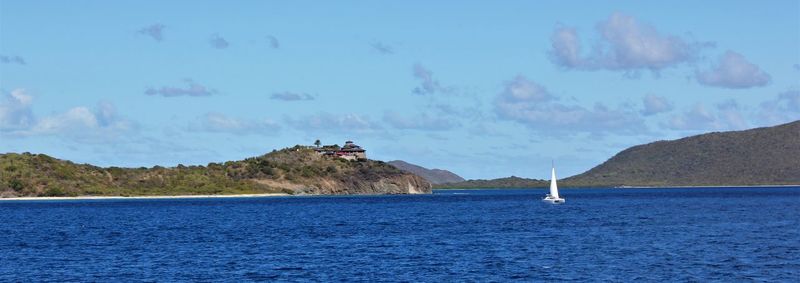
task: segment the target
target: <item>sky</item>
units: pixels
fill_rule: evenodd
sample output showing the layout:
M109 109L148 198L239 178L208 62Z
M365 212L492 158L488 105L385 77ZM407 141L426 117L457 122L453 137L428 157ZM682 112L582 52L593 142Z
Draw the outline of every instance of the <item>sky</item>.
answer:
M693 1L288 1L0 1L0 152L42 153L80 163L124 167L194 165L247 158L297 144L340 144L349 139L366 148L369 158L386 161L398 159L430 168L448 169L468 179L514 176L548 179L552 160L562 178L583 172L634 145L716 131L742 130L800 120L800 1Z

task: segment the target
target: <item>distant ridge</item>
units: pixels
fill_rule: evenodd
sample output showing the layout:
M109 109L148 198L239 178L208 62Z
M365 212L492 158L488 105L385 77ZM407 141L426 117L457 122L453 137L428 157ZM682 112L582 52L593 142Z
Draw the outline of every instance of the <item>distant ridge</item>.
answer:
M571 186L702 186L777 185L800 184L800 121L775 126L740 131L718 132L698 135L671 141L660 141L632 147L622 151L603 163L584 173L564 179L564 184Z
M514 176L488 180L482 179L473 179L460 182L456 182L440 184L436 184L434 188L451 188L455 189L462 188L521 188L544 187L549 186L549 181L545 180L523 178Z
M425 179L432 184L437 184L461 182L465 179L449 171L440 169L430 169L403 161L399 160L395 160L387 162L387 163L399 169L419 176Z

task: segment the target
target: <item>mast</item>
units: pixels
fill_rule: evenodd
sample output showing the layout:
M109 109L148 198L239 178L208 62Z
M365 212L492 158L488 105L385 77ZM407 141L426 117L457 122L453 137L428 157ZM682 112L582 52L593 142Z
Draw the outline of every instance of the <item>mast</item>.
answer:
M551 176L550 191L550 195L554 198L559 198L556 180L556 175L554 165L552 168Z

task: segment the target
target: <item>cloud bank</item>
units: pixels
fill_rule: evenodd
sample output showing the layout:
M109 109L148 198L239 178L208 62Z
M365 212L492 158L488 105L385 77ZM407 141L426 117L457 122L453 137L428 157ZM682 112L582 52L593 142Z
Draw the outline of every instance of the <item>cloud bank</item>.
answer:
M544 134L569 134L579 132L594 134L603 134L610 133L628 135L633 135L646 133L647 129L642 118L634 110L624 108L612 109L600 103L596 103L591 109L576 105L570 105L559 103L557 97L551 94L542 86L522 76L518 76L506 83L504 90L495 97L494 106L494 111L500 119L513 121Z
M564 68L590 71L595 70L631 71L645 70L658 71L662 69L693 61L702 47L710 44L692 42L677 36L661 33L652 26L642 22L631 16L620 13L614 13L608 19L597 24L596 31L600 35L600 40L592 45L594 47L584 56L580 38L575 28L563 26L556 27L551 37L551 49L549 53L552 62Z
M32 110L34 98L23 89L15 89L0 99L0 135L15 137L22 137L51 135L63 137L82 142L99 142L113 140L137 130L136 124L120 116L113 104L106 102L101 102L93 109L84 106L74 107L62 113L57 113L39 118L34 115Z
M294 92L284 91L285 92L281 92L273 93L270 97L270 99L276 100L289 101L297 101L310 100L314 100L315 98L314 96L306 93L298 93Z
M384 129L379 124L368 117L357 114L334 114L324 112L297 118L285 116L285 121L296 130L310 132L329 132L340 133L344 132L365 133L377 132Z
M190 130L197 130L214 133L228 133L240 135L247 135L251 134L262 135L274 135L282 128L275 122L270 120L256 121L229 117L221 113L215 112L208 112L200 119L200 123L198 126L197 124L190 126Z
M384 113L383 121L397 129L409 129L429 131L443 131L452 129L459 126L459 123L439 116L431 116L425 113L420 114L420 115L406 116L393 111L388 111Z
M218 93L218 91L207 87L195 82L190 79L185 79L184 82L188 85L185 87L181 87L163 86L159 88L151 87L147 88L144 93L150 96L177 97L181 96L200 97L213 95Z
M745 118L741 106L733 100L728 100L716 105L714 109L710 110L700 103L695 104L691 109L680 114L674 115L667 121L661 124L662 128L673 130L691 131L728 130L739 130L748 128L749 124Z
M768 100L760 104L757 116L759 121L763 124L768 125L772 125L784 123L797 120L800 120L800 90L790 90L779 94L773 99Z

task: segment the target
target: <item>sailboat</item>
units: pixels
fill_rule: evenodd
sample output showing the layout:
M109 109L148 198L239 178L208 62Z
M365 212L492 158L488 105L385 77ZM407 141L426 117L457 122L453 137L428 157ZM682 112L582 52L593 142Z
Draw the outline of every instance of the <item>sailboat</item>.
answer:
M546 195L546 196L543 200L543 201L552 203L553 204L561 204L565 203L565 199L560 197L559 197L556 179L556 175L554 165L552 167L551 179L550 188L550 193Z

